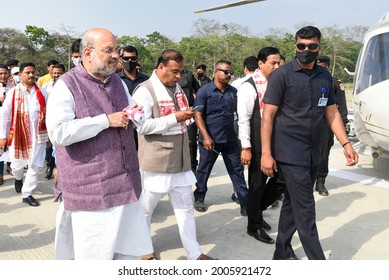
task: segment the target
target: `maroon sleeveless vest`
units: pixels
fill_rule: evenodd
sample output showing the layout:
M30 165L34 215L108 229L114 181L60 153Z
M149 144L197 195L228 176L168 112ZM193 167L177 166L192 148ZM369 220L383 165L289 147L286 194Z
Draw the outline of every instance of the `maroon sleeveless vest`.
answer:
M58 189L62 191L65 210L84 210L84 211L105 209L137 201L141 192L141 184L138 159L133 136L133 129L115 128L107 128L92 138L64 147L56 146L56 162L58 169ZM65 83L74 97L75 103L75 118L79 119L122 111L129 103L121 80L116 74L112 74L109 80L104 83L87 73L81 64L60 77Z

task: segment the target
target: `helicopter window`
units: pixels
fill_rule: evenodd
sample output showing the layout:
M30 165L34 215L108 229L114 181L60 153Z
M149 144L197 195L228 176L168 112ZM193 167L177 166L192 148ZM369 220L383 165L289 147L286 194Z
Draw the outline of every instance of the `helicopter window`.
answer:
M369 87L386 80L389 79L389 33L383 33L375 36L371 38L366 47L364 54L360 57L362 66L360 69L360 73L358 76L356 86L356 92L357 94Z

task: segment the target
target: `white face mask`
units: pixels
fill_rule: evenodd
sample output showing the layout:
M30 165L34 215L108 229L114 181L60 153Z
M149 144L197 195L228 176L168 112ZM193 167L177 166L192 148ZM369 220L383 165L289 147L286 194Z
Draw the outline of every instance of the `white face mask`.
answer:
M81 63L81 57L76 58L72 57L71 58L71 59L74 65L77 66Z
M19 83L20 82L20 78L19 75L14 75L13 78L16 83Z

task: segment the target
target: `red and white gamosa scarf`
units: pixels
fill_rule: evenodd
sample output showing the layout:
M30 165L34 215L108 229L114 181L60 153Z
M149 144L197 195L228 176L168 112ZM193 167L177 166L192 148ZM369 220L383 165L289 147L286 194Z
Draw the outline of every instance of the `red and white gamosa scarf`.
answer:
M15 152L15 159L20 159L27 160L31 157L32 145L30 129L29 113L26 100L25 99L24 87L22 87L22 83L19 83L14 90L12 101L12 114L9 135L8 142L8 146L13 145ZM40 107L38 115L37 139L37 143L44 143L48 141L48 135L45 121L46 109L46 101L39 87L35 85L36 94Z

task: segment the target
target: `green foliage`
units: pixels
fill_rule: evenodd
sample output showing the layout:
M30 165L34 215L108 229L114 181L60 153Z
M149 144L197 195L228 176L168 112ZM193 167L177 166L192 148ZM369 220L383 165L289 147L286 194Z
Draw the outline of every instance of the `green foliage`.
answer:
M47 48L52 48L54 44L54 40L50 33L43 28L41 28L34 26L27 25L25 31L26 34L28 39L32 45L36 48L42 48L40 47Z
M185 67L194 72L196 66L203 63L208 66L208 75L212 76L214 66L217 61L222 59L231 61L237 77L243 75L243 62L245 58L252 55L257 56L258 51L264 46L273 46L278 48L287 61L294 59L294 35L284 30L271 28L265 36L249 36L246 28L233 23L221 24L219 22L202 19L194 22L195 30L190 36L184 37L177 43L168 37L156 31L143 38L136 36L117 36L118 42L121 47L131 45L137 47L139 54L139 60L143 72L150 74L155 67L156 61L163 50L171 48L180 50L184 57ZM0 28L0 63L12 58L18 59L22 62L31 61L37 65L39 76L47 72L46 65L48 60L55 59L66 65L70 65L70 47L76 36L71 35L72 28L68 27L60 32L51 32L39 27L27 25L23 33L13 28ZM331 57L331 70L335 76L345 81L350 79L342 68L346 67L353 72L361 46L361 36L368 28L359 26L343 28L343 30L336 25L328 27L322 28L323 36L322 43L323 53Z

